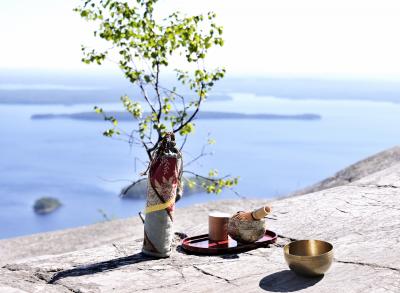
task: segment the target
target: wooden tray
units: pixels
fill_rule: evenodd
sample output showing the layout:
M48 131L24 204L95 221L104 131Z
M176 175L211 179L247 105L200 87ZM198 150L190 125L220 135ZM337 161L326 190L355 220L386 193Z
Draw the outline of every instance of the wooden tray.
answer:
M277 235L275 232L267 230L262 238L255 242L254 243L246 244L239 243L228 236L228 240L216 242L210 241L207 234L190 237L185 238L182 243L182 248L186 251L190 253L206 255L210 255L227 254L243 252L261 247L265 247L272 243L275 243L277 239Z

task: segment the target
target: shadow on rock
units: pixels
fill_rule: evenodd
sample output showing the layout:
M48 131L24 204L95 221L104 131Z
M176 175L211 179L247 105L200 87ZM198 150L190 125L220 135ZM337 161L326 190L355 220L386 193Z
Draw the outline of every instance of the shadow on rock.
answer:
M73 277L80 276L89 275L101 272L113 270L125 266L146 261L155 260L155 258L147 256L141 253L138 253L133 255L114 259L97 263L90 264L81 266L71 269L58 272L52 276L48 283L50 284L54 283L59 280L68 277Z
M323 276L319 277L309 278L300 276L289 270L284 270L279 272L267 276L262 279L259 284L260 288L261 288L267 291L274 292L292 292L296 291L301 290L314 285L322 280Z

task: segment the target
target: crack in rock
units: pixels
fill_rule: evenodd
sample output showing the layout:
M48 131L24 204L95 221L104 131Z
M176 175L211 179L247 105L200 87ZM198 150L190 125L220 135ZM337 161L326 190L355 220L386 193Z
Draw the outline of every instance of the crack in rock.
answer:
M337 210L342 213L350 214L349 213L349 212L342 210L338 208L334 208Z
M162 285L162 286L147 288L141 289L139 290L143 292L146 291L160 289L174 287L172 286L177 286L183 284L180 282L175 283L166 285Z
M392 185L376 185L377 188L400 188L398 186Z
M347 264L351 264L363 266L366 266L374 268L387 269L392 270L398 272L400 272L400 269L398 268L391 267L387 266L384 266L372 263L368 263L352 261L347 261L335 259L335 262L340 263Z
M36 268L32 268L21 265L10 264L6 264L1 268L12 272L23 272L27 274L27 281L32 282L30 281L34 280L47 283L50 280L52 275L62 270L60 269L54 269L44 270Z
M55 283L57 284L52 284L55 285L61 286L63 287L69 291L75 293L82 293L82 291L81 290L72 288L66 285L59 283Z
M221 277L217 275L215 275L203 269L202 269L195 265L193 265L194 268L202 273L206 275L211 276L224 281L228 283L229 284L236 286L238 285L231 283L231 281L229 279Z
M24 278L25 281L33 284L40 283L48 284L48 282L51 278L51 274L57 271L58 270L54 270L42 271L37 269L32 271L32 269L29 269L25 267L16 265L6 265L0 268L8 270L11 272L24 272L27 274ZM66 285L57 283L58 284L54 284L54 286L59 286L63 287L69 291L72 292L77 293L81 292L80 290L76 290L67 286Z
M298 239L293 238L281 235L278 234L278 236L277 234L278 238L287 239L291 241L297 241Z
M400 188L400 187L395 185L389 184L356 184L355 186L363 188L376 188L380 189L389 188L387 189L391 188L396 189Z

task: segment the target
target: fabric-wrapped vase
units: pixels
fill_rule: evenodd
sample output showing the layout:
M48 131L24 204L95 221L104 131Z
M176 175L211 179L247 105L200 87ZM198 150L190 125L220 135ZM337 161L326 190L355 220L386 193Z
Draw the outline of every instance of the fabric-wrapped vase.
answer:
M147 255L163 258L170 256L173 237L173 214L175 206L175 202L181 198L183 190L182 178L182 156L180 152L176 147L174 133L167 133L162 140L159 147L155 152L149 168L148 176L147 199L145 212L144 237L142 252Z

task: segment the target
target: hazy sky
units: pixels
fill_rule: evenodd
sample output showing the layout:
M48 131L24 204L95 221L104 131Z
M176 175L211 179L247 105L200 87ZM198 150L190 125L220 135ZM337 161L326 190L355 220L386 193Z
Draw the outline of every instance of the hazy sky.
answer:
M269 75L292 75L396 77L400 77L400 1L378 0L291 0L249 0L245 1L229 0L160 0L160 7L163 11L175 9L191 13L197 13L212 10L218 13L218 22L225 27L225 46L213 54L208 62L212 65L225 65L230 72L236 74ZM71 10L79 0L0 0L0 68L32 68L80 70L88 67L80 63L81 54L80 44L91 44L92 35L89 25Z

